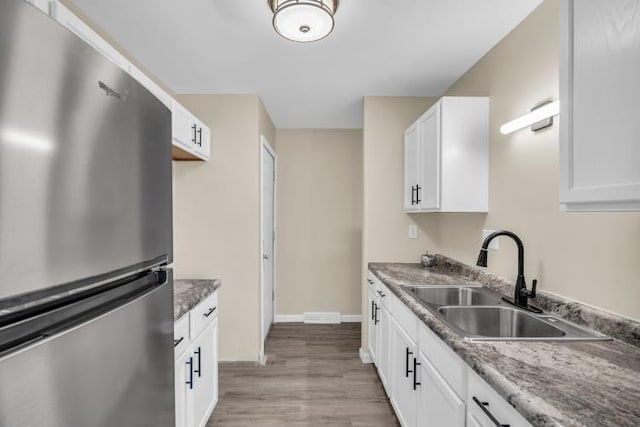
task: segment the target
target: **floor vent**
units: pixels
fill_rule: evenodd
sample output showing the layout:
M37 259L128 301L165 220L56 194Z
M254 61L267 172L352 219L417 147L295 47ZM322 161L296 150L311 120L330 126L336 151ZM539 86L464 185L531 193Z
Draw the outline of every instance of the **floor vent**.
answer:
M341 312L304 312L304 323L325 324L341 324Z

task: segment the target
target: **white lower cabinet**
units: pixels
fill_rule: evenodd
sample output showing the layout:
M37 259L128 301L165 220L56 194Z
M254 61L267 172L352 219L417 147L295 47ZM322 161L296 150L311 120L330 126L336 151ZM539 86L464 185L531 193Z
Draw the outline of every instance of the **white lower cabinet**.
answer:
M393 407L402 426L473 427L493 427L497 425L508 425L512 427L526 427L531 425L489 385L476 374L458 355L381 283L371 272L368 279L369 303L369 350Z
M465 427L465 403L446 382L427 358L420 351L419 356L419 371L420 393L418 409L418 426L449 427Z
M468 373L467 414L467 418L474 418L473 422L482 427L493 427L497 425L507 425L511 427L530 426L528 422L492 388L473 371L469 368Z
M375 296L375 292L371 284L368 287L368 307L369 311L368 332L368 350L373 362L377 365L378 331L379 331L378 324L378 312L379 314L378 300Z
M218 400L218 340L217 297L215 293L208 297L175 323L174 329L175 363L176 419L176 427L201 427L205 425L210 417Z
M205 426L217 402L217 380L218 376L217 361L218 357L217 352L217 319L214 319L193 343L194 365L194 393L193 406L194 426Z
M404 426L415 426L417 419L417 409L419 389L419 382L415 372L418 366L417 355L417 345L414 339L405 332L398 322L392 319L391 336L391 368L392 388L391 401L400 422Z
M378 335L377 364L378 373L385 389L386 389L388 393L391 385L390 378L391 378L390 371L391 367L390 358L391 338L392 318L390 312L384 304L382 304L379 310Z

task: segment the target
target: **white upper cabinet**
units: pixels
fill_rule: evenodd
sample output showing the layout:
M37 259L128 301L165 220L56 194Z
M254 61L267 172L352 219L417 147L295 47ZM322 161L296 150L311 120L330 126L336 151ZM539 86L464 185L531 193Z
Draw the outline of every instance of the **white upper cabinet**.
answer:
M613 0L563 0L562 7L560 81L561 114L560 127L560 201L562 209L574 211L621 211L640 210L640 83L640 6L637 1Z
M405 211L409 213L430 212L488 212L489 142L488 136L489 116L489 100L485 97L443 97L405 131L405 166L404 203Z
M178 154L174 152L174 159L177 155L179 159L190 160L200 159L207 160L210 158L211 146L211 133L209 128L199 120L188 110L173 99L172 106L172 130L174 145L180 148L185 154Z
M129 72L131 65L127 59L114 48L79 18L63 5L58 2L51 3L51 11L52 17L61 24L77 35L90 45L124 70Z

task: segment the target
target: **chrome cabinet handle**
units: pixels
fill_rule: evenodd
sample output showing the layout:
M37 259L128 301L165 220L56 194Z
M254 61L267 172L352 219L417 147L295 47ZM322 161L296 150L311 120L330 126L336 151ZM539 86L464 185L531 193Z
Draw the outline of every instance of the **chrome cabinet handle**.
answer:
M174 338L174 347L175 347L181 343L184 339L184 337L182 337L176 340Z
M185 382L188 386L189 384L189 389L193 389L193 357L190 357L188 361L187 360L186 365L189 365L189 380Z
M489 404L488 402L482 402L475 396L473 396L473 401L481 408L484 413L491 421L496 427L510 427L510 425L508 424L501 424L489 410L488 408Z
M203 313L203 315L206 319L207 318L216 310L216 307L213 307L212 309L211 307L207 313Z
M198 355L198 367L197 371L195 368L193 372L198 374L198 377L201 377L201 347L198 347L198 350L193 353Z

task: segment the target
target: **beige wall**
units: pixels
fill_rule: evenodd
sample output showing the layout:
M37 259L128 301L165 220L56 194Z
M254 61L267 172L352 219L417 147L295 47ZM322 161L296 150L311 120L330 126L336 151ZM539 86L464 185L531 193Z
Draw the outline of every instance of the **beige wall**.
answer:
M499 134L500 125L522 114L541 101L558 98L559 44L559 0L547 0L464 75L447 91L447 95L490 96L490 212L486 214L404 214L402 210L402 146L400 133L390 134L385 145L374 136L382 127L397 128L398 118L385 119L379 108L397 104L406 111L416 107L416 99L365 98L364 152L365 156L364 262L385 261L418 261L420 253L427 248L473 265L477 257L483 228L512 230L523 239L525 246L525 273L528 281L537 277L541 289L636 319L640 318L640 213L562 213L559 209L559 170L558 121L552 128L535 134L525 129L506 136ZM499 251L489 253L489 270L505 277L516 278L516 245L501 238ZM416 242L406 239L408 223L415 221L419 227L419 238ZM388 184L375 173L385 165L385 158L391 159L387 164ZM379 211L386 202L392 207Z
M223 285L219 292L219 335L221 360L239 360L256 361L261 347L260 326L260 140L260 131L273 134L273 126L267 116L263 116L261 125L260 100L256 95L180 95L177 100L187 107L210 127L212 132L212 159L208 162L174 162L174 269L177 278L221 278Z
M310 311L337 311L343 314L360 314L360 293L362 218L362 130L292 129L277 129L277 255L276 314L300 314Z

